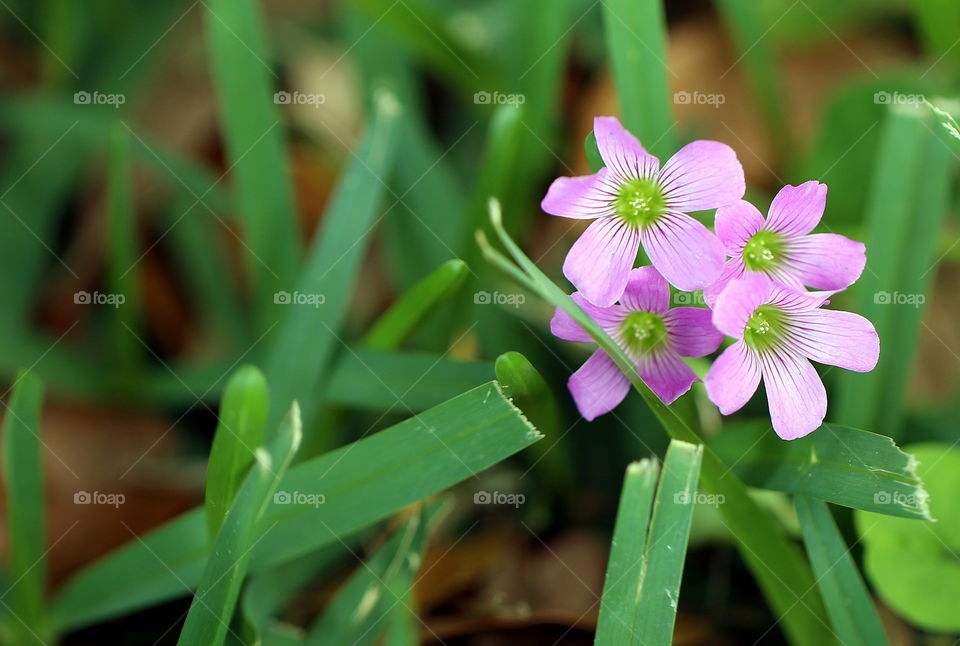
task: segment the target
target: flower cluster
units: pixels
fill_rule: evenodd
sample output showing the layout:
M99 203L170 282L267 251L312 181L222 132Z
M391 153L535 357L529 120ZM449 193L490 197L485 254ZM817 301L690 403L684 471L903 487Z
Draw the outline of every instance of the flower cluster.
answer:
M688 143L662 166L614 117L597 117L593 129L605 167L591 176L556 178L541 205L548 214L593 221L569 251L562 271L578 290L572 297L611 337L633 361L642 380L668 405L699 380L682 357L702 357L718 351L726 335L736 340L719 355L704 379L708 395L724 415L741 409L764 380L773 428L784 439L800 438L818 428L825 417L827 401L823 383L810 360L862 372L872 370L879 357L879 339L870 321L854 313L822 309L832 295L856 282L865 267L864 245L835 234L811 234L824 213L827 187L815 181L783 188L773 200L766 218L743 198L746 189L742 167L730 146L709 140ZM569 389L582 415L589 421L615 408L629 391L629 382L603 350L598 350L569 378ZM563 311L558 309L550 325L553 334L565 340L587 342L592 339ZM670 307L670 284L682 291L702 290L708 307ZM715 234L688 213L715 209ZM641 246L652 265L634 268Z

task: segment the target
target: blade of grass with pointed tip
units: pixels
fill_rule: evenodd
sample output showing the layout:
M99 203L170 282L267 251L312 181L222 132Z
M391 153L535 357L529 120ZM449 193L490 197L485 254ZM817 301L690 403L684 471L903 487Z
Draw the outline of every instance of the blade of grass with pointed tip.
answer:
M763 23L765 15L754 3L745 0L717 0L718 8L740 52L738 60L724 75L731 73L740 63L746 68L747 76L755 92L767 126L767 131L779 154L784 155L790 152L790 125L785 115L775 56L770 45L772 39L766 37L771 27Z
M112 326L112 340L114 353L113 376L115 386L119 391L128 393L137 386L136 381L139 371L139 359L143 349L138 340L142 335L139 319L140 298L136 267L139 256L130 171L130 143L127 129L118 124L111 134L108 158L107 204L108 234L108 290L116 297L123 296L123 302L109 309Z
M44 644L52 638L51 623L45 598L47 578L45 511L45 500L40 448L40 416L43 394L43 384L36 375L25 371L18 374L9 403L5 405L6 411L3 424L3 469L5 489L8 493L6 515L9 548L9 565L7 576L10 585L4 592L5 601L2 616L5 630L18 644L29 645Z
M825 610L818 595L813 593L814 579L808 563L797 547L788 540L782 527L749 496L746 487L712 451L707 449L704 454L702 472L704 487L710 493L722 496L725 502L720 508L722 520L736 538L742 555L773 609L783 617L783 628L794 643L812 646L820 646L831 641ZM514 259L515 264L493 248L482 233L477 234L486 259L556 307L563 309L594 339L630 380L634 388L644 399L671 438L692 443L702 443L702 439L674 409L664 404L641 379L629 358L598 324L577 306L572 299L551 281L523 253L502 227L498 204L491 200L491 220L498 237Z
M274 504L268 509L260 527L271 527L254 550L250 572L262 571L342 539L420 500L437 493L522 450L542 437L503 395L496 383L488 383L369 437L292 467L280 485L279 491L324 494L325 503L314 505ZM210 550L203 510L195 510L166 524L83 569L61 588L54 605L57 628L64 632L179 596L197 583Z
M925 107L893 106L887 113L867 206L867 267L854 289L857 299L856 311L872 321L883 344L894 343L897 351L882 350L877 367L870 373L843 372L838 379L838 395L832 416L837 422L856 428L868 428L896 438L901 430L905 386L913 363L921 322L922 307L936 268L935 245L936 235L948 207L950 170L952 161L949 148L935 129L931 113Z
M245 478L216 537L210 556L205 566L178 641L178 646L221 646L225 640L239 593L253 550L269 533L272 527L261 528L258 523L268 507L299 446L302 436L298 407L295 402L272 441L265 447L258 448L255 453L254 464Z
M254 461L254 450L262 444L269 405L269 395L268 386L262 373L253 366L243 366L232 375L225 387L207 468L205 503L208 531L211 542L214 540L250 465Z
M322 646L326 644L350 644L354 646L366 646L376 641L387 628L391 610L402 602L395 588L399 578L404 574L411 578L419 568L430 528L436 523L443 504L435 502L426 509L418 509L402 527L367 560L363 561L333 598L318 619L310 626L305 642L307 646Z
M611 63L612 73L624 126L636 135L649 151L662 159L666 159L675 149L668 78L669 67L666 58L666 24L661 0L606 0L602 5L607 56Z
M418 325L432 308L458 290L467 276L468 270L467 266L462 260L454 259L447 262L422 279L399 298L371 327L363 338L362 343L365 348L373 350L391 350L397 347Z
M273 294L294 279L300 265L301 249L296 210L290 178L279 111L272 87L279 78L270 66L264 25L258 0L210 0L205 6L208 43L223 124L223 134L235 198L234 204L243 225L246 266L255 286L256 307L263 330L274 320L269 304Z
M794 499L805 546L817 578L817 583L835 631L843 646L886 646L888 642L870 595L845 542L825 502L801 495Z
M725 428L710 440L709 445L749 486L805 495L848 507L908 518L930 519L926 491L916 472L916 459L899 449L889 437L827 423L805 437L785 443L775 435L766 421Z
M283 317L266 361L265 371L276 406L273 411L282 410L294 400L313 402L333 351L339 342L337 334L351 297L367 242L376 223L375 218L383 194L385 177L391 172L397 151L396 116L400 108L391 94L381 93L377 101L377 109L359 151L341 179L327 209L324 223L315 240L295 292L324 299L320 306L289 304L273 305L275 315ZM309 429L316 414L313 405L304 408L304 425ZM270 413L267 428L272 428L275 413Z
M575 484L573 478L574 470L567 444L563 442L564 430L561 426L558 405L552 390L543 377L524 355L518 352L510 352L500 355L495 362L495 372L505 394L549 440L535 445L531 451L533 457L533 468L539 464L553 491L569 493Z

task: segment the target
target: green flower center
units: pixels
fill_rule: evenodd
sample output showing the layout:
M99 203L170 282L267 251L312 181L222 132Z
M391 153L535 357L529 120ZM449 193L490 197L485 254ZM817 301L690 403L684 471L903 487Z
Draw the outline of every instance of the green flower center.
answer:
M637 228L641 228L651 224L666 212L666 200L660 187L656 181L646 178L633 178L624 182L612 204L614 211L625 224Z
M768 230L760 230L749 239L743 250L742 256L746 269L753 271L766 271L775 268L781 261L785 253L785 245L783 237L779 234Z
M620 325L620 336L628 351L635 354L648 354L663 346L666 342L667 338L666 326L661 316L647 312L638 311L629 313Z
M747 321L744 331L743 338L747 345L754 350L767 350L776 346L783 337L785 330L785 315L783 311L770 305L761 305L751 315Z

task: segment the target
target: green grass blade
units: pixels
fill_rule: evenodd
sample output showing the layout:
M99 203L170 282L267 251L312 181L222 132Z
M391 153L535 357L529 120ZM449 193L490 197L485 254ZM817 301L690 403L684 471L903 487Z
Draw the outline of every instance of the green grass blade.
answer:
M802 529L804 542L835 631L843 646L884 646L889 643L884 632L868 591L826 503L806 496L796 496L795 503L799 522Z
M682 573L695 503L704 446L675 441L671 441L664 460L645 548L645 567L640 582L639 595L634 614L634 625L637 638L635 643L652 646L660 644L668 646L672 643Z
M882 350L877 367L870 373L843 372L838 381L839 392L832 417L839 423L897 437L901 429L905 387L915 355L924 303L936 267L935 246L936 236L949 204L949 179L952 162L950 151L929 110L910 106L893 106L887 115L867 206L867 266L855 289L858 312L873 321L882 343L895 344L896 351Z
M43 394L43 384L37 376L28 372L21 372L14 385L12 395L6 409L3 426L3 468L5 489L8 493L6 515L9 546L9 565L6 577L9 581L9 587L5 588L2 614L4 630L14 643L26 645L45 644L52 636L50 619L45 598L47 570L46 554L45 501L40 449L40 416Z
M634 621L645 558L646 539L659 471L658 463L645 459L630 465L627 469L620 498L613 540L604 585L595 641L597 645L622 646L636 643Z
M790 129L785 114L775 55L770 45L772 39L766 37L771 27L764 22L765 15L755 4L745 0L717 0L718 8L735 41L740 54L738 63L745 66L748 78L752 85L765 119L768 133L780 155L790 154ZM736 64L728 72L733 72Z
M372 436L292 467L277 491L289 494L323 494L324 504L272 504L260 526L272 528L254 550L251 572L263 571L343 538L386 517L411 504L439 492L520 451L541 438L494 383L486 384ZM123 547L80 572L62 588L54 603L56 625L64 632L178 596L197 583L210 549L203 510L195 510Z
M253 550L268 536L272 526L261 529L258 523L271 501L274 493L298 449L302 436L298 406L294 404L274 438L266 448L261 447L256 450L255 463L246 477L226 517L214 543L210 557L205 566L178 642L179 646L221 646L226 639L239 593Z
M274 102L273 84L277 78L269 64L265 31L258 0L211 0L205 4L208 41L223 122L223 134L235 197L234 203L242 222L247 253L246 266L254 282L258 308L264 325L269 325L272 294L294 279L300 264L301 248L298 231L296 209L289 175L278 106Z
M276 405L273 410L282 410L294 400L313 402L329 360L338 344L337 334L348 304L370 234L376 223L375 218L385 188L383 183L390 173L397 150L396 116L400 108L391 94L380 93L376 113L358 152L337 187L294 294L285 294L290 303L273 305L275 314L284 316L267 360L265 370ZM298 305L292 301L297 293L323 299L323 306ZM309 406L304 408L304 424L309 429L316 412ZM267 427L272 428L273 412Z
M808 436L785 443L775 436L766 421L726 429L710 440L710 446L749 486L805 495L848 507L908 518L929 519L929 508L925 489L916 471L916 459L899 449L890 437L830 424L824 425Z
M819 596L810 592L814 587L813 575L802 553L790 542L777 522L753 501L743 484L717 455L708 449L703 457L703 484L707 492L724 498L726 504L720 505L721 519L736 538L743 557L775 612L783 617L782 624L790 639L797 644L820 646L831 641L826 614ZM491 220L500 240L517 263L513 263L493 248L482 234L478 235L478 242L490 262L554 306L563 309L595 340L630 380L634 389L640 394L671 438L692 443L702 443L701 438L673 408L665 405L642 381L631 361L601 327L587 315L529 259L503 229L498 204L491 201Z
M636 135L650 152L664 160L675 151L675 145L670 105L668 75L669 69L666 57L666 24L661 0L607 0L602 3L607 56L611 63L613 78L624 126Z
M389 617L389 625L383 642L384 646L416 646L420 643L418 631L419 623L414 606L415 602L413 593L414 577L406 572L399 572L390 586L390 591L398 600Z
M402 602L395 588L401 575L406 574L409 580L419 569L430 528L436 523L442 505L435 503L427 510L417 510L405 524L367 561L363 561L331 601L320 616L310 627L305 643L309 646L323 646L327 644L350 644L354 646L366 646L376 641L387 628L391 611Z
M128 130L119 124L112 134L109 147L107 198L108 240L108 291L118 298L122 295L123 303L109 309L112 326L111 338L115 354L113 363L114 381L118 390L127 393L136 387L136 379L139 373L139 359L144 351L137 338L142 336L139 313L140 298L136 267L139 257L138 242L130 173L130 144Z
M455 259L446 262L412 287L383 314L378 319L361 341L364 347L373 350L391 350L397 347L416 327L437 304L456 292L467 276L468 270L467 265L459 260Z
M547 441L535 444L531 450L533 465L532 469L538 465L553 492L560 494L572 492L575 483L573 477L575 471L567 443L563 441L566 428L561 425L558 403L549 384L525 356L517 352L507 352L496 358L495 367L497 379L506 395L546 437Z
M250 465L253 461L255 449L262 444L269 405L269 393L267 383L261 372L253 366L243 366L231 376L225 388L218 416L218 420L207 468L205 506L210 540L214 540Z

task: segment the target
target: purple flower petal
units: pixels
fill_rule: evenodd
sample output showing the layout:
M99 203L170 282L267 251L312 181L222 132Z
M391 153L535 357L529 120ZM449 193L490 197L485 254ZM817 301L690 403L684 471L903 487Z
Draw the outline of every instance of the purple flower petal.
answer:
M617 218L605 217L597 220L588 227L570 249L563 266L563 273L577 288L586 299L597 306L604 307L612 305L620 298L625 288L639 248L639 235L635 229L624 225Z
M672 284L681 290L690 291L702 289L716 280L723 269L724 253L722 244L705 226L690 216L680 213L667 213L641 231L643 246L657 270Z
M649 312L660 314L668 310L670 298L669 284L653 266L644 266L632 270L625 290L619 301L628 310Z
M788 440L802 437L817 429L822 423L826 413L827 402L825 389L819 376L812 364L805 358L790 352L779 351L775 353L767 353L761 356L761 369L766 389L769 409L774 430L783 439Z
M722 333L735 338L741 338L747 321L756 309L767 301L773 289L773 284L765 275L755 272L745 272L742 277L731 281L716 300L713 310L713 323Z
M603 350L598 350L568 379L568 387L582 416L589 421L610 411L622 402L630 387L630 382Z
M718 349L723 339L723 333L716 329L712 322L712 312L706 309L693 307L680 307L672 309L663 316L668 333L672 349L682 356L693 357L701 357L714 352Z
M704 382L709 397L724 415L729 415L743 407L756 391L760 380L760 364L759 359L741 339L729 347L716 359L706 376Z
M637 362L637 372L647 385L665 404L670 404L690 389L691 385L698 379L692 369L676 354L672 352L661 352L644 357Z
M715 226L716 234L723 243L728 256L736 258L742 254L744 247L751 237L764 226L765 222L762 214L751 204L742 199L731 204L718 208L715 217Z
M614 306L604 308L595 306L578 293L571 294L571 299L604 329L609 331L617 327L627 313L621 306ZM592 337L562 309L557 308L550 323L551 334L561 339L577 342L589 342L593 341Z
M827 192L827 186L815 181L809 181L797 186L787 185L783 187L771 203L766 222L766 228L788 236L800 236L809 233L819 223L824 212Z
M802 289L795 289L773 282L768 301L769 303L781 309L791 312L803 312L817 309L829 303L829 299L839 290L819 291L806 291Z
M797 274L802 283L816 289L835 290L845 289L858 280L863 271L866 261L864 244L836 234L822 233L802 237L791 243L789 264L790 270Z
M624 128L616 117L596 117L594 121L594 132L600 154L605 164L621 179L652 177L656 175L659 168L659 160L647 152L636 138Z
M836 366L856 372L868 372L876 366L879 356L879 337L872 323L864 317L851 312L828 310L815 310L796 314L791 317L791 346L794 351L819 363Z
M665 164L659 176L669 207L674 210L684 212L717 208L742 198L745 191L745 182L743 169L733 149L718 141L698 140L684 146Z
M608 170L602 169L597 173L589 176L569 177L559 177L553 181L541 203L541 208L546 212L552 215L580 219L591 219L611 214L610 197L603 189Z
M744 275L746 271L741 257L733 257L726 262L720 276L712 283L703 289L703 295L705 300L709 307L714 307L717 298L730 282Z

